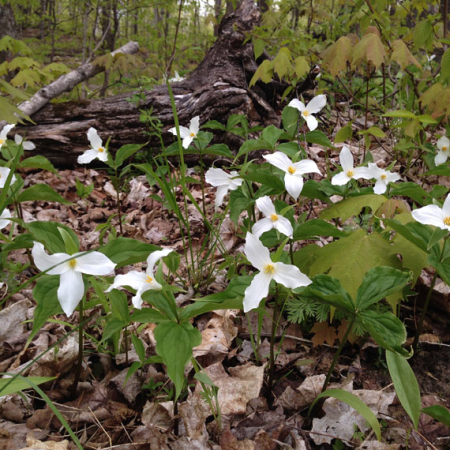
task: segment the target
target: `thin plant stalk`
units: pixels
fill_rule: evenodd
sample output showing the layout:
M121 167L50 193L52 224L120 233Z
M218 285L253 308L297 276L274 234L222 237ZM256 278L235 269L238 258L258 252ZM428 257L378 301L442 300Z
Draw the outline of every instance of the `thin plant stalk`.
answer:
M269 366L268 390L270 398L272 397L272 390L274 382L275 372L275 341L279 320L279 302L278 287L275 292L275 302L273 311L270 348Z
M83 324L84 320L84 295L79 304L79 346L78 361L75 374L74 380L71 391L73 399L75 398L77 390L78 384L80 378L83 361L83 350L84 346L83 337L84 337L83 332L84 328Z
M116 189L116 199L118 215L119 223L119 228L121 236L124 236L122 222L121 207L120 192L119 185L119 181L117 168L115 169Z

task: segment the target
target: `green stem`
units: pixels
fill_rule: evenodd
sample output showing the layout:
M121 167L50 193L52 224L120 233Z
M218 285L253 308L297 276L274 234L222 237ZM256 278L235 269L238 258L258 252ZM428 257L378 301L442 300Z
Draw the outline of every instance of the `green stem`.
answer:
M116 193L117 207L119 222L119 227L121 236L124 236L122 224L121 207L120 193L119 186L119 182L118 173L117 169L115 169L116 187Z
M326 390L330 380L333 372L338 360L342 350L350 334L354 324L356 318L352 318L352 320L349 325L344 336L336 353L331 364L330 368L328 372L322 388L321 392L324 392Z
M84 295L79 304L79 348L78 361L76 370L74 380L71 391L72 399L76 397L77 388L81 373L83 361L83 331L84 325L83 327L84 317Z
M269 398L272 398L272 390L274 382L275 370L275 342L276 334L278 326L278 320L277 315L278 317L279 306L278 287L275 292L275 302L273 312L272 320L271 339L270 346L269 367L269 371L268 388Z

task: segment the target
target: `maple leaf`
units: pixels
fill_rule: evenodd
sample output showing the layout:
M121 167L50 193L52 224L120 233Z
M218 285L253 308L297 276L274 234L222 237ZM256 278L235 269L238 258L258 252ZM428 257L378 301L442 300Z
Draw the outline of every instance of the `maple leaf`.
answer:
M353 45L351 39L348 37L344 36L340 38L333 44L325 50L323 51L321 55L323 59L322 66L329 71L334 78L340 71L345 71L347 66L347 62L350 62L352 57L352 51Z
M391 57L391 61L396 61L400 66L403 71L408 65L413 64L417 66L417 67L421 69L421 65L417 60L412 54L405 43L400 39L399 39L394 42L392 46L393 50Z
M327 343L331 346L333 346L336 339L337 335L335 327L329 325L325 320L324 322L319 322L315 323L313 327L311 328L311 332L315 333L312 339L313 343L313 347L316 347L325 343Z
M377 69L387 58L385 48L378 35L374 33L367 33L361 40L358 44L356 44L353 50L353 57L352 66L356 67L362 63L360 62L372 63Z

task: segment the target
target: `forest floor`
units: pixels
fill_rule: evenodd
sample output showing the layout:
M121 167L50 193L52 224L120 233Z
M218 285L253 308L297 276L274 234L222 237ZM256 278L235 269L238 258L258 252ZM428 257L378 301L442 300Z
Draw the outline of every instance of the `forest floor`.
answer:
M257 328L258 315L250 313L247 318L239 309L206 314L195 318L195 326L202 332L203 343L194 350L194 355L218 388L222 425L220 430L202 396L201 386L193 377L192 365L186 372L188 390L179 402L177 421L173 416L172 388L162 365L146 365L124 383L128 368L139 358L130 343L128 354L99 351L98 342L101 338L102 310L98 308L87 311L84 368L76 399L70 397L78 348L77 333L68 334L78 323L77 312L69 320L62 315L46 324L26 350L25 343L31 331L31 323L35 306L31 288L13 295L0 313L0 372L17 373L35 357L66 336L57 352L52 350L21 375L59 376L54 382L43 385L43 389L62 413L86 449L143 450L220 449L224 450L327 449L357 448L366 449L402 449L447 448L450 444L450 429L427 416L421 415L419 430L414 432L411 422L395 395L382 350L371 340L354 340L346 346L334 371L331 387L338 387L354 392L376 411L383 427L383 443L378 443L361 417L349 407L330 398L312 423L307 418L308 408L318 394L337 348L340 329L324 322L306 331L298 325L282 322L277 331L276 383L271 397L266 388L271 321L270 302L263 323L258 356L252 347L251 335ZM100 234L96 227L116 212L115 191L105 171L85 168L61 171L57 175L43 171L24 174L25 187L35 183L47 183L73 204L68 205L34 202L24 203L23 215L26 222L35 220L61 222L76 231L83 251L98 246ZM0 398L0 449L76 449L59 421L40 397L29 391L24 396L10 395ZM421 350L410 362L419 382L423 406L438 404L448 407L450 403L450 339L449 312L446 308L448 293L436 291L421 341ZM125 217L124 235L183 253L179 222L152 194L162 195L158 188L150 187L142 175L130 181L128 191L122 194L122 206ZM220 233L230 253L241 252L244 241L242 233L236 233L234 223L227 219L222 224ZM420 295L401 307L402 318L412 336L424 297ZM12 256L18 268L12 283L16 286L37 272L30 267L20 271L29 258L24 251L15 251ZM194 245L200 246L204 237L202 218L193 207L188 209ZM148 324L135 330L145 344L147 357L155 354L154 325ZM203 294L221 291L226 287L226 277L220 272ZM95 188L87 198L81 200L76 191L76 178L84 184L94 183ZM207 209L212 217L215 188L206 189ZM424 270L419 282L425 293L431 277ZM201 197L200 185L191 185L191 192L197 200ZM321 158L320 149L313 146L309 151L318 162ZM179 303L190 302L192 295L189 291L178 298ZM117 219L111 221L117 229Z

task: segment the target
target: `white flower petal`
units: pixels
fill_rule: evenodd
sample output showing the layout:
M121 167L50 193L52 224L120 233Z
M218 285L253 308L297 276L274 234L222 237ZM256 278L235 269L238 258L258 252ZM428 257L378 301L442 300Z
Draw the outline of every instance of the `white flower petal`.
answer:
M232 176L228 174L223 170L219 168L210 168L205 174L205 181L215 187L217 187L223 185L229 185L230 183L230 176ZM237 178L236 181L238 181Z
M105 292L109 292L113 289L118 289L122 287L127 286L139 291L146 287L147 274L143 272L135 271L137 270L133 270L125 274L121 274L116 276L113 283Z
M189 136L184 137L182 143L183 148L187 149L193 140L194 139L191 135L187 135Z
M440 150L442 150L445 146L448 151L450 146L450 142L449 140L446 136L442 136L437 142L436 144L439 149Z
M379 167L374 163L369 163L368 166L368 171L370 172L371 178L373 178L377 179L381 177L385 171Z
M298 109L301 113L302 112L305 110L305 106L303 102L302 102L297 99L294 99L289 102L288 106Z
M438 165L445 163L447 161L449 153L448 151L445 152L441 150L439 151L438 151L435 157L435 164Z
M373 176L372 172L366 167L358 167L354 169L353 170L353 174L352 178L354 179L358 179L362 178L368 180L372 178Z
M346 172L340 172L332 177L331 181L332 185L336 185L341 186L347 184L350 180L351 179L347 176Z
M197 116L191 119L189 128L190 132L195 134L195 136L198 134L199 130L199 122L200 118L201 117Z
M397 173L386 172L386 183L395 182L401 179L400 175Z
M342 167L344 172L347 172L348 170L352 170L354 165L354 161L353 156L350 150L347 146L343 146L339 155L339 158L341 166Z
M295 288L308 285L313 282L294 265L288 265L280 262L274 263L274 278L277 283L279 283L288 288Z
M296 173L304 174L307 173L316 173L320 174L321 173L317 165L314 161L306 159L293 164L293 167L296 169Z
M14 140L16 144L16 145L20 145L23 141L23 139L21 135L17 134L16 133Z
M100 161L105 162L108 160L108 154L106 150L105 149L101 152L98 152L97 155L97 157Z
M6 227L10 222L10 220L9 220L12 216L10 210L6 208L5 208L0 216L0 229L2 229Z
M286 218L282 216L278 216L278 220L274 222L273 223L274 228L278 230L281 233L287 236L288 237L292 237L293 235L293 228L289 220Z
M171 249L166 248L159 251L155 251L150 254L147 259L147 269L146 271L148 275L152 276L153 272L154 264L162 258L167 256L168 254L172 252L172 249Z
M217 210L222 204L224 200L224 198L227 194L229 189L229 186L225 185L222 185L217 187L216 195L215 200L215 210Z
M99 152L95 149L88 149L90 150L86 150L83 154L78 156L77 161L80 164L85 164L89 163L99 156Z
M107 256L99 252L96 251L89 253L79 256L80 253L72 255L76 257L76 265L74 269L79 272L92 275L106 275L112 272L115 268L116 264L111 261Z
M7 135L11 129L12 129L16 126L13 124L8 124L10 125L5 125L0 133L0 139L5 141L7 139Z
M0 167L0 188L3 188L5 185L10 172L10 169L5 167ZM16 181L16 177L17 176L13 175L11 181L11 185Z
M294 165L293 164L292 162L284 153L280 152L275 152L275 153L267 155L263 155L263 156L269 163L282 170L286 172L287 172L289 167Z
M292 175L287 172L284 179L287 192L288 192L296 201L299 196L303 188L303 178L300 174L299 176Z
M268 249L264 246L258 238L251 233L247 232L245 245L244 252L247 258L252 265L259 270L263 271L268 264L272 264L270 257L270 253Z
M318 122L316 118L312 115L310 114L306 116L303 116L310 131L314 131L318 126Z
M255 237L259 238L262 234L274 228L274 222L269 218L263 218L254 224L252 228L252 233Z
M444 202L442 210L442 214L444 218L446 217L450 217L450 194L448 194L446 199Z
M261 272L255 276L250 285L246 288L243 301L244 312L247 312L253 309L258 307L262 299L266 297L268 293L271 280L272 280L272 275Z
M385 180L379 179L378 179L375 184L373 189L375 194L376 194L380 195L385 193L387 189L387 184Z
M315 97L307 104L306 108L309 113L312 114L318 113L325 106L327 102L326 95L322 94Z
M446 226L443 221L443 210L439 206L435 205L429 205L424 207L416 209L417 210L412 211L412 215L415 220L423 224L436 226L442 229L449 229L450 231L450 226Z
M23 149L27 151L31 151L35 149L36 147L34 143L30 141L26 141L24 142L23 143Z
M262 197L261 197L256 200L256 204L258 208L266 217L270 217L272 214L276 214L275 206L269 196L264 196Z
M99 149L97 148L102 147L102 140L99 136L97 131L94 127L90 127L87 133L87 137L91 145L94 149Z
M82 274L73 270L69 270L60 276L60 284L57 293L57 297L65 314L70 317L78 305L84 294L84 284Z
M69 259L71 256L67 254L63 253L57 253L50 255L45 252L43 244L34 241L34 245L32 250L32 254L36 267L41 271L45 271L54 266L57 266L47 272L47 274L52 275L60 275L70 270Z

